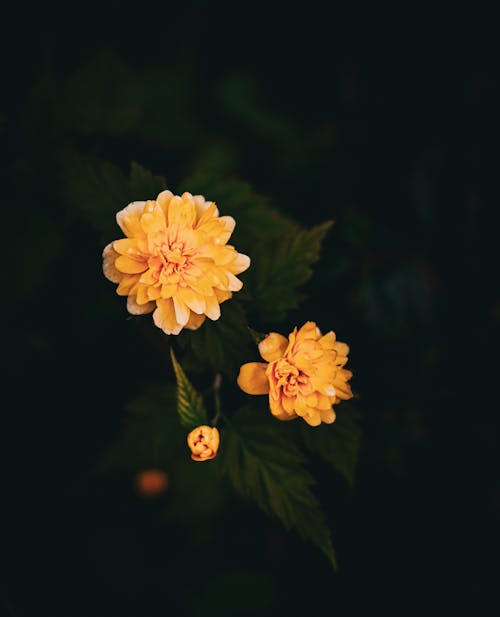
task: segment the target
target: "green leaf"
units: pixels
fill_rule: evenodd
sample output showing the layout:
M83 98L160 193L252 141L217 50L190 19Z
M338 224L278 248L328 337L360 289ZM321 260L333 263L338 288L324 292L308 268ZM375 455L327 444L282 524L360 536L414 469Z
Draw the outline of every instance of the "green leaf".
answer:
M175 389L170 386L161 386L151 385L146 387L143 393L127 405L123 426L116 438L102 453L96 467L96 471L103 471L113 469L131 469L135 470L168 464L175 458L180 446L185 444L185 436L181 428L175 411L176 405Z
M303 229L294 221L272 205L269 199L253 191L249 184L233 178L218 178L199 170L183 182L183 190L202 193L207 199L217 202L221 215L231 215L236 219L236 225L231 240L238 251L248 254L251 259L251 267L242 276L244 287L239 297L243 300L250 300L256 318L269 322L280 322L289 310L296 309L304 296L300 289L313 275L313 265L319 260L322 241L334 222L327 221L309 229Z
M308 230L298 229L294 234L284 234L270 243L267 239L262 241L254 248L252 266L249 272L249 288L256 310L265 320L274 322L281 321L289 310L297 308L303 297L300 287L309 280L313 273L313 265L318 261L322 242L327 232L333 225L333 221L327 221Z
M262 333L255 330L248 326L248 330L255 344L257 345L263 340L266 338L267 334Z
M273 418L268 410L250 404L236 411L225 430L220 455L220 462L223 473L227 474L236 491L244 498L254 500L261 509L269 515L277 517L287 529L295 529L303 539L310 542L324 553L334 568L336 567L335 555L330 532L323 512L311 488L315 482L314 478L303 466L305 461L303 455L294 442L286 436L285 426Z
M177 409L181 423L186 429L191 430L201 425L207 424L207 415L204 407L202 398L190 382L181 366L175 356L173 349L171 347L170 352L173 366L177 382Z
M189 353L186 357L185 366L189 366L191 370L199 370L204 367L210 367L215 372L221 372L229 379L234 379L235 373L253 351L252 340L248 330L245 312L240 303L233 298L221 305L221 317L216 321L206 320L202 326L196 331L186 331L179 339L179 345Z
M298 228L297 224L278 209L274 207L268 197L255 192L249 184L236 178L219 178L210 173L199 171L188 178L182 184L182 189L190 192L203 194L207 200L216 202L221 215L230 215L235 218L236 226L231 238L231 243L241 252L249 254L252 259L256 258L255 249L255 244L265 238L270 240L285 235L293 234Z
M359 424L359 414L355 408L348 403L343 403L335 408L337 416L336 421L330 425L323 424L313 428L303 423L299 425L300 434L304 444L308 450L318 455L334 468L337 472L341 474L347 482L351 489L353 486L361 442L361 430Z
M62 170L64 191L66 202L87 219L90 225L108 239L119 236L121 232L116 222L116 213L133 201L139 201L153 199L166 187L166 180L162 177L154 175L136 162L131 163L128 178L119 167L111 163L95 158L66 152L62 162Z

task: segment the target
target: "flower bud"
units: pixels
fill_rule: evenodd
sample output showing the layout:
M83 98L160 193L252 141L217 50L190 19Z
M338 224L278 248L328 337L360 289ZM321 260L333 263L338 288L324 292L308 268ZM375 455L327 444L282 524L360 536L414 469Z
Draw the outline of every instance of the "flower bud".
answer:
M196 461L200 461L209 460L215 458L219 445L220 439L219 430L215 427L211 427L206 425L202 425L190 432L187 438L188 445L192 453L191 458Z

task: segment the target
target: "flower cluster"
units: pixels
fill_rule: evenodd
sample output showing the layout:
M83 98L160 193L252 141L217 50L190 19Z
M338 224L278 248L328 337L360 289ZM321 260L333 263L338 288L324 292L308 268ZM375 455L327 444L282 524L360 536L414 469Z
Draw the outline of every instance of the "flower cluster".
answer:
M160 193L155 200L133 202L117 214L117 222L126 237L108 244L103 250L103 268L105 276L111 281L118 284L117 293L122 296L127 296L127 310L135 315L153 312L153 322L167 334L179 334L183 328L198 329L206 318L217 320L221 314L220 305L242 288L242 282L235 276L249 268L250 261L249 257L236 251L234 247L227 244L235 226L235 220L229 216L220 216L215 203L205 200L203 196L186 192L179 196L167 190Z
M220 304L232 297L233 292L239 291L243 284L236 276L249 268L251 259L227 244L235 226L234 218L220 215L216 205L203 197L186 192L179 196L167 190L160 193L155 200L133 202L116 214L117 222L126 237L107 244L103 252L103 270L106 277L117 285L117 294L127 297L127 309L133 315L153 313L154 324L170 335L177 335L184 329L197 330L207 318L215 321L221 316ZM353 396L349 382L353 374L345 368L349 351L348 345L337 340L333 331L322 334L314 321L307 321L300 329L296 328L286 337L276 332L269 333L257 346L264 362L249 362L240 367L237 382L242 391L251 395L268 395L270 412L279 420L290 420L300 417L310 426L334 423L336 416L333 406ZM201 425L191 431L186 439L194 461L212 460L217 454L220 441L219 430L214 426Z

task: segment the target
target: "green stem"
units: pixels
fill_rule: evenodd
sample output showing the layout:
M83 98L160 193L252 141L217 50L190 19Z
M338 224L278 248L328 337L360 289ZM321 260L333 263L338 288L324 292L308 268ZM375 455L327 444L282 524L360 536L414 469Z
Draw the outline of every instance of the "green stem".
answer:
M222 416L221 406L219 393L216 391L214 394L214 404L216 413L211 423L212 423L213 426L216 426L219 420Z
M213 386L214 394L214 401L215 415L211 423L215 427L221 418L227 423L228 421L222 411L221 400L220 395L221 379L221 375L218 373L215 377Z

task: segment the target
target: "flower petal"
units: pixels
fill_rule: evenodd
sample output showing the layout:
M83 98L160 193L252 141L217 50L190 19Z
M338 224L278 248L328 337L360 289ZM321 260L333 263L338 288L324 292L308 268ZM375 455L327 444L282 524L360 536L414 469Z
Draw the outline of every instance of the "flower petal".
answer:
M192 197L189 193L184 193L182 197L175 195L171 198L168 208L168 225L170 227L176 224L181 228L186 227L193 227L196 219L196 212L194 203Z
M130 238L142 236L144 235L140 222L140 218L143 212L146 201L136 201L131 203L126 207L117 213L116 218L118 224L126 236Z
M173 197L173 193L169 190L164 190L157 195L156 201L163 211L165 216L167 215L168 210L168 206L172 197Z
M226 275L229 280L229 283L227 289L234 292L240 290L243 286L243 282L238 279L235 275L228 271L226 271Z
M326 350L333 350L334 348L334 344L336 340L336 336L334 332L330 331L321 337L318 341L321 347Z
M124 255L120 255L115 261L115 265L116 269L126 274L134 274L141 273L148 269L147 261L134 259Z
M206 306L205 297L199 294L195 293L191 288L179 288L178 295L181 299L191 310L200 315L204 313Z
M215 203L213 202L205 201L204 197L200 195L193 196L193 200L195 207L198 220L195 226L197 228L204 224L211 219L218 216L219 213Z
M295 400L294 398L282 394L281 399L281 405L287 414L291 414L296 415L294 410Z
M123 255L127 254L132 257L140 255L137 246L137 239L133 238L122 238L124 239L117 240L113 242L113 247L117 253Z
M268 397L270 409L271 413L277 418L281 418L288 415L281 405L280 397L275 397L274 394L270 392Z
M157 299L157 308L153 314L153 318L155 325L161 329L167 334L178 334L183 327L177 322L173 302L170 298L166 300L162 299Z
M306 339L312 339L317 340L321 334L321 333L315 322L311 321L308 321L301 327L297 333L297 340Z
M144 285L139 282L137 289L136 298L136 302L141 305L145 304L151 301L153 299L149 297L148 292L149 288L145 285Z
M285 351L288 344L288 340L280 334L275 332L272 332L258 344L259 352L263 359L268 362L272 362L282 357L283 357Z
M119 284L116 290L116 293L121 296L125 296L130 294L134 294L137 288L140 276L136 274L137 275L124 275Z
M341 355L346 356L348 355L350 350L349 346L345 343L339 341L335 341L334 348L336 352L337 350L337 354Z
M331 408L331 398L318 392L316 392L317 400L315 405L313 406L322 411L326 410Z
M187 322L184 327L191 330L197 330L204 322L206 318L207 317L203 314L204 315L199 315L192 311L191 310L190 315L188 322Z
M314 409L310 408L307 410L302 417L310 426L319 426L321 423L321 417L320 412Z
M219 217L219 219L224 225L224 226L225 231L230 233L231 235L234 230L235 226L235 219L231 216L223 216Z
M177 284L163 284L161 287L161 297L162 299L166 299L170 298L176 293L177 289Z
M252 362L241 365L237 380L237 382L240 388L246 393L254 395L267 394L269 391L269 383L265 372L267 365L264 363Z
M147 234L149 238L156 236L158 234L166 234L166 222L165 215L161 207L154 201L150 200L146 204L144 208L144 213L141 218L141 224L143 231Z
M335 382L334 394L340 399L343 400L347 400L353 397L352 392L350 385L339 380Z
M136 296L130 295L127 298L127 308L128 312L134 315L146 314L154 310L156 303L154 302L149 302L145 304L139 304L136 300Z
M336 414L334 410L330 407L329 409L321 410L320 411L321 417L321 421L327 424L331 424L335 421L336 417Z
M118 254L114 248L113 243L109 243L103 250L102 256L103 258L103 273L107 279L114 283L119 283L125 274L121 273L115 266L115 261L118 256Z
M243 272L249 268L251 262L250 257L244 254L238 253L236 258L229 263L228 267L231 273L235 274L239 274Z
M205 315L214 321L218 319L221 315L220 306L215 295L210 296L205 296L206 309L205 310Z
M189 319L190 311L188 307L181 299L178 295L174 295L173 300L174 308L177 322L183 326L186 324Z
M161 286L157 285L159 286L148 286L147 289L147 295L149 300L156 300L161 297Z
M221 290L217 288L214 288L214 292L217 299L219 303L220 304L229 299L232 297L232 292L224 290Z

